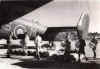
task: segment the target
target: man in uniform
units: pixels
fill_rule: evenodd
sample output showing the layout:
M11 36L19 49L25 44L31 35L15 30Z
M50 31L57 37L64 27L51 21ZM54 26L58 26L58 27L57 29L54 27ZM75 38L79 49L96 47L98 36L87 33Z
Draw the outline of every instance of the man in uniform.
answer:
M36 56L39 61L40 59L40 57L39 50L41 46L42 38L39 34L38 32L36 35L35 41L36 47Z
M82 39L82 36L80 36L78 37L79 43L79 47L78 45L79 49L78 53L79 55L79 62L81 61L81 57L83 54L86 59L85 54L85 48L86 44L84 39Z
M95 36L93 36L93 37L89 44L92 49L94 56L93 57L95 60L96 56L96 51L95 53L97 43L98 43L96 39L95 40Z

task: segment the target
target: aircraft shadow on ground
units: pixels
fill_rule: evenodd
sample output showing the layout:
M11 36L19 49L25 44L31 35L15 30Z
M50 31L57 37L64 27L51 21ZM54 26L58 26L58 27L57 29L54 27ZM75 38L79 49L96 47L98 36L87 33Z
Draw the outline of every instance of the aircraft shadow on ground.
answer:
M56 69L100 69L100 65L95 63L73 63L75 64L66 62L62 63L63 62L59 63L61 62L57 62L43 61L23 61L21 62L20 62L12 64L12 65L16 65L21 67L24 68L32 69L39 68L39 69L43 68L48 69L53 69L51 68Z

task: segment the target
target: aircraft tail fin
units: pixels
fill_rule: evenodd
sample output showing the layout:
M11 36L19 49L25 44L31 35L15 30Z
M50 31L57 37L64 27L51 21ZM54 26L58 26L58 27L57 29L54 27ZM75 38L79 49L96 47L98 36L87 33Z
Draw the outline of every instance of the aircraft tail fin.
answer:
M83 38L87 38L88 31L89 27L90 19L89 14L85 12L83 12L80 17L79 21L77 25L78 30L82 32L82 36Z

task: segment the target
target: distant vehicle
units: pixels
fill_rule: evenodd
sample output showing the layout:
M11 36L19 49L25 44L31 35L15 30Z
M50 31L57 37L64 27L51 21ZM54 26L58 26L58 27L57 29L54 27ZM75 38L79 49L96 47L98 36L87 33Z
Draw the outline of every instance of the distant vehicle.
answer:
M5 45L7 45L7 40L5 39L0 39L0 46Z

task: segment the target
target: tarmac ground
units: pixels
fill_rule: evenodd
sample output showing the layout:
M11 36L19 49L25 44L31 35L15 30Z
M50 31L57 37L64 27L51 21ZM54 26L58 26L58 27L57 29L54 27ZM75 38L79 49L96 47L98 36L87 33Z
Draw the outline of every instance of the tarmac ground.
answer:
M7 55L2 53L5 51L1 52L0 53L0 69L100 69L100 59L93 59L91 58L87 61L89 62L81 63L75 63L61 62L56 62L49 60L43 60L37 61L36 58L35 60L33 56L18 56L12 55L11 58L7 58L6 56Z

